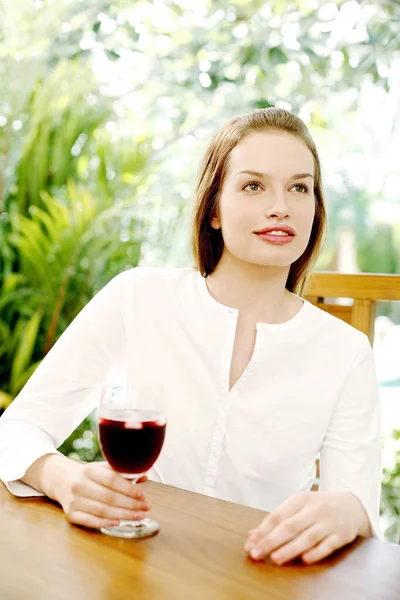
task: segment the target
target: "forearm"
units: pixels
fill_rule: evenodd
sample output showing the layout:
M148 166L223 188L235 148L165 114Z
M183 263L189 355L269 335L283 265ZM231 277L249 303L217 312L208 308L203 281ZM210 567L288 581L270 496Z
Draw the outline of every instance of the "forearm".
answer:
M35 461L27 470L21 481L42 493L48 497L60 503L62 498L63 490L69 474L77 469L82 468L82 464L59 454L46 454Z

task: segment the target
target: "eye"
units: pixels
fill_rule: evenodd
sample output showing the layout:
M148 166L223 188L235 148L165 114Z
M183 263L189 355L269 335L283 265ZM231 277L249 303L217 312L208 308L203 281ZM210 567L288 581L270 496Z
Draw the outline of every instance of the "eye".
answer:
M305 193L306 194L310 192L309 188L306 184L300 183L299 184L295 184L293 187L301 188L304 191L301 193Z
M258 183L260 182L253 181L248 183L241 189L248 191L255 192L256 192L262 189L260 184ZM250 190L247 190L247 188L250 188Z

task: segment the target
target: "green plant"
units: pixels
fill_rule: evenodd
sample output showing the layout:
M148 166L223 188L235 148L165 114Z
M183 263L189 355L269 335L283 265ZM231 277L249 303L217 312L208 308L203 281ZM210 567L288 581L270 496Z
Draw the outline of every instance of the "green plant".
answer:
M90 93L95 87L94 78L89 64L62 60L55 67L46 81L39 87L34 95L31 110L32 118L23 141L22 154L18 164L15 191L10 199L17 202L19 212L25 213L31 205L41 206L42 191L46 189L56 189L67 183L68 179L76 175L76 167L78 147L74 150L79 141L90 137L99 125L104 122L110 111L105 102L90 105L87 99Z
M19 274L11 273L5 277L0 296L1 310L0 332L3 338L0 353L9 365L9 373L3 375L5 382L2 390L13 396L18 392L43 356L48 352L62 332L94 294L109 281L111 277L127 266L134 266L138 263L141 245L140 228L136 218L134 197L118 206L103 206L89 191L77 187L71 181L68 186L68 200L62 201L42 191L42 208L35 206L30 208L28 217L17 213L11 216L7 242L13 250L19 269ZM121 229L126 236L121 240Z
M386 539L396 543L400 543L400 430L394 430L389 439L385 441L385 448L386 464L383 469L382 486L381 511L381 519L382 525Z
M102 460L102 455L100 449L95 419L93 414L88 416L59 448L59 451L70 458L90 462Z

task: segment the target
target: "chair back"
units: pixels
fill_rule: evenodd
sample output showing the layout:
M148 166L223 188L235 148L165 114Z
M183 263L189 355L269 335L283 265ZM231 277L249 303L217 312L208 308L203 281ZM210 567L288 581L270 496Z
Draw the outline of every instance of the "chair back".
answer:
M313 272L306 285L304 297L311 303L348 323L368 336L372 345L374 338L374 327L377 301L400 301L400 275L366 274L345 274L330 272ZM352 304L343 304L337 303L336 299L352 299Z
M367 335L372 346L374 339L374 330L377 301L400 301L400 275L366 274L344 274L332 272L313 272L307 282L304 295L307 300L319 308L341 319ZM317 491L320 472L319 458L316 462L316 480L311 490ZM338 299L352 299L352 304L340 304L334 301Z

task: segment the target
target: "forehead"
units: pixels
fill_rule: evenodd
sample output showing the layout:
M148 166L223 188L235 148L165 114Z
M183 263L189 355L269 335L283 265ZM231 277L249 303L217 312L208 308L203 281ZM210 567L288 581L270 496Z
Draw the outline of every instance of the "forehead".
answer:
M314 162L313 155L303 141L286 132L269 131L267 132L255 132L242 139L232 151L228 160L227 173L235 175L236 172L242 169L247 169L279 175L290 176L295 173L309 172L314 174Z

